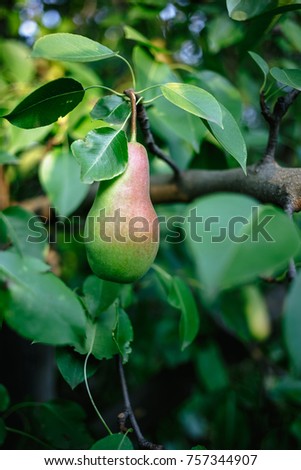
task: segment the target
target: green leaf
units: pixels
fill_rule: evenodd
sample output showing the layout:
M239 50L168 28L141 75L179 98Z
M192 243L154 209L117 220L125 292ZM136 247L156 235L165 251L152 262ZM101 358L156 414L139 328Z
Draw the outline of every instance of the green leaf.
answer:
M127 25L123 26L124 31L126 40L127 39L132 40L140 44L156 51L158 51L166 53L170 53L169 51L164 48L158 46L149 40L143 35L138 31L131 27Z
M127 436L123 434L112 434L95 442L91 448L91 450L133 450L133 446L131 442Z
M188 287L179 277L173 277L173 287L175 300L181 312L181 315L179 329L180 335L181 349L183 350L192 343L196 336L198 332L199 328L199 315L195 301L190 289Z
M93 119L100 119L108 123L113 124L122 124L130 113L129 104L125 101L119 96L115 95L110 95L102 98L96 103L90 114Z
M79 345L85 336L86 324L86 317L80 302L72 291L59 279L50 272L40 272L45 264L34 258L22 258L13 253L3 251L0 255L0 277L6 281L9 294L9 302L4 317L9 326L21 335L34 341L57 345Z
M75 108L83 99L85 91L80 83L71 78L59 78L40 87L28 96L10 113L4 116L9 122L16 126L24 129L28 129L46 126L56 121L59 117L63 117Z
M217 100L211 94L204 90L193 85L178 83L169 83L161 86L162 93L167 100L184 110L192 114L210 121L214 122L221 127L223 126L222 119L222 113L221 108Z
M56 152L48 153L41 163L39 170L39 175L40 181L51 203L55 208L58 214L62 216L67 216L73 212L74 212L85 198L89 190L89 186L83 183L80 178L80 167L70 152L64 152L58 151Z
M19 162L19 160L13 155L5 151L1 150L0 153L0 165L7 164L18 164Z
M261 56L254 52L250 51L248 51L248 52L251 57L262 71L264 76L264 80L261 88L263 89L265 86L268 74L269 74L269 67L267 63Z
M251 281L262 275L271 275L277 270L286 269L290 259L296 254L300 245L300 239L296 227L283 212L271 206L259 205L257 201L247 196L220 193L201 198L189 206L185 227L187 235L186 239L192 256L196 263L196 268L203 285L205 297L212 298L222 289L236 286Z
M246 175L247 151L246 144L244 140L243 136L238 125L236 121L228 110L222 105L221 106L222 113L223 129L215 123L208 122L208 126L214 136L220 144L231 156L235 158L242 168Z
M12 242L17 252L23 256L32 256L44 260L48 252L48 233L44 223L37 215L22 208L17 206L10 206L0 213L0 226L1 232L6 235L0 237L0 239L3 243Z
M100 279L96 276L92 275L87 277L84 283L83 288L83 293L84 295L83 300L85 305L91 316L95 318L102 312L108 309L117 298L122 288L121 284Z
M54 449L89 449L93 441L86 427L85 422L86 416L84 410L76 403L67 400L57 401L59 400L42 403L38 403L37 406L27 412L30 418L33 433L38 436L42 440L48 442Z
M41 57L46 59L76 62L88 62L101 60L112 57L117 54L116 53L95 41L77 34L63 33L57 33L53 34L47 35L37 40L33 48L32 57Z
M89 132L84 140L79 139L71 144L71 149L74 155L81 167L81 177L83 182L88 183L95 181L107 180L115 177L121 174L125 169L128 159L127 139L124 131L120 130L116 130L107 127L103 127Z
M254 0L227 0L227 7L229 15L231 18L237 21L245 21L249 19L261 16L265 16L272 17L286 12L293 11L301 9L301 4L291 0L263 0L259 2L254 2Z
M6 436L6 429L5 422L0 417L0 446L3 446L1 445L5 442Z
M267 7L271 6L275 3L270 0L263 0L260 2L255 2L252 0L227 0L226 4L227 4L228 13L231 18L238 21L244 21L250 18L260 14L265 11Z
M72 390L84 381L84 366L85 356L80 355L74 351L70 348L58 347L56 350L56 362L59 370L66 382L68 383ZM91 359L87 365L87 378L93 376L97 369L98 364L92 363Z
M115 303L106 310L102 312L97 318L95 322L90 321L88 325L86 343L84 349L78 350L83 354L88 353L91 349L92 344L92 353L98 360L112 358L112 356L121 352L125 361L130 351L129 345L133 338L133 330L129 319L124 311Z
M285 302L283 320L283 329L285 342L290 358L292 365L299 375L301 372L301 355L300 342L301 328L300 305L301 274L300 271L290 287L290 290Z
M199 313L193 296L188 286L177 276L173 277L157 265L153 265L154 270L155 270L159 280L161 283L167 294L167 302L175 308L180 310L181 314L179 328L179 332L181 347L182 351L194 341L199 329Z
M133 340L133 330L132 325L128 316L124 310L118 306L116 306L117 312L117 319L115 327L112 333L113 339L122 358L124 363L128 362L128 357L132 350L131 349L130 344Z
M301 69L281 69L277 67L273 67L270 71L271 75L279 82L290 87L294 88L298 90L301 90Z
M7 410L10 404L10 398L7 390L5 386L1 384L0 385L0 411L1 413Z
M0 47L0 56L3 62L3 70L4 76L7 76L10 82L14 83L18 82L25 83L31 83L34 79L35 74L35 70L33 62L30 57L30 48L20 41L10 39L8 40L2 40Z

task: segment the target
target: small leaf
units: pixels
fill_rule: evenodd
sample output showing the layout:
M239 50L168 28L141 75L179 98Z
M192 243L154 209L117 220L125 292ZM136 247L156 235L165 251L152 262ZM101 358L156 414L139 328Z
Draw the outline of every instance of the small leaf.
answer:
M9 406L10 402L10 398L7 390L5 386L1 384L0 385L0 411L1 413L5 411L6 411Z
M300 270L291 287L285 303L283 321L283 327L285 343L293 366L299 375L301 372L301 350L300 346L301 328L300 303L301 275L301 272Z
M123 359L123 362L126 363L130 354L132 350L131 349L130 344L133 340L133 330L132 325L128 316L124 310L118 306L116 306L117 319L115 327L112 333L113 339L115 341L117 348Z
M91 450L133 450L133 446L131 442L127 436L123 434L112 434L95 442L91 448Z
M178 277L173 277L173 287L178 305L178 307L181 311L181 315L179 329L180 333L181 349L183 350L192 343L196 336L198 332L199 328L199 315L195 301L193 296L190 290L186 284Z
M116 130L107 127L103 127L89 132L84 140L77 140L71 145L71 149L74 155L81 167L81 177L83 182L88 183L95 181L107 180L119 175L125 170L128 158L127 139L124 131L120 130Z
M259 55L257 53L250 51L248 51L248 52L251 57L262 71L264 76L264 80L261 88L263 89L265 86L268 74L269 74L269 67L265 60Z
M63 117L75 108L83 99L85 92L81 84L75 80L70 78L60 78L40 87L24 99L9 115L2 116L14 125L24 129L28 129L46 126L56 121L59 117Z
M175 105L186 111L204 119L214 122L221 127L223 127L222 120L222 113L221 108L217 100L208 92L196 86L182 83L168 83L160 87L165 98Z
M180 310L181 314L179 327L179 331L181 346L182 351L193 342L198 332L199 328L199 315L193 295L187 285L177 276L173 277L157 265L152 265L163 287L167 294L167 302L175 308Z
M237 123L230 112L222 105L220 105L222 111L223 129L219 126L212 122L208 122L208 126L214 136L221 145L231 156L235 158L242 168L246 175L247 151L245 142L243 136Z
M83 301L90 315L95 318L102 312L108 309L116 299L121 291L122 285L117 283L104 280L101 279L96 276L92 275L87 277L84 283L83 288L83 295L84 293Z
M0 165L7 164L18 164L19 162L19 160L13 155L5 151L1 150L0 153Z
M1 233L4 234L4 238L0 238L3 243L11 242L18 253L23 256L30 256L44 260L48 251L48 233L45 224L39 216L20 207L16 206L10 206L0 213L0 225Z
M123 27L126 39L132 40L140 44L156 51L158 51L171 54L169 53L171 52L162 47L158 46L149 40L143 35L138 31L131 27L127 25Z
M70 348L58 347L56 350L56 362L59 370L65 380L70 386L72 390L84 381L84 365L85 357L77 353ZM87 365L87 377L93 376L97 369L98 365L94 363L90 360Z
M40 181L51 203L55 208L58 214L62 216L67 216L73 212L81 203L85 198L89 190L89 186L83 183L80 178L80 167L70 152L56 152L48 153L43 160L39 169L39 175Z
M77 34L63 33L57 33L53 34L50 34L38 39L34 45L33 50L32 57L39 57L52 60L56 60L76 62L85 62L96 61L112 57L117 54L116 53L95 41Z
M110 95L102 98L96 103L90 114L93 119L100 119L108 123L113 124L122 124L130 113L129 104L120 97L116 95Z
M20 258L17 254L8 251L0 253L0 278L6 281L9 294L8 304L4 313L4 317L9 326L21 335L34 341L57 345L78 345L82 343L86 333L86 317L81 304L75 294L58 278L50 272L45 272L44 266L48 267L38 259L27 257Z
M281 69L277 67L273 67L270 71L271 75L279 82L287 86L294 88L298 90L301 90L301 69Z

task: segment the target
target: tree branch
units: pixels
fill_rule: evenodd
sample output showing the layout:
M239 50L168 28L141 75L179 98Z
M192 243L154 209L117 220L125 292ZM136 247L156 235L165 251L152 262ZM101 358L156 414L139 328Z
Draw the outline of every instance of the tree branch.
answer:
M240 168L225 170L188 170L182 173L180 179L176 180L168 175L156 175L151 178L151 196L153 203L189 202L200 196L216 192L230 192L246 194L255 198L264 203L272 203L285 209L289 204L293 213L301 210L301 168L284 168L280 166L273 160L268 160L263 163L255 164L247 167L247 177Z
M125 424L127 419L129 419L138 441L139 445L142 449L155 450L162 450L163 446L152 443L145 439L136 420L131 404L127 385L121 356L118 357L118 365L121 384L124 399L125 409L123 413L120 413L118 417L119 419L120 430L125 433L126 429Z

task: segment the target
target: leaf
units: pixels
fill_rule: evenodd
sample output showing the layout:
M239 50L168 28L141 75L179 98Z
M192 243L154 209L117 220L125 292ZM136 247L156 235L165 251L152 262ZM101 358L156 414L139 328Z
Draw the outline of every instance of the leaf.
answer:
M173 277L157 265L152 265L161 283L167 294L167 302L175 308L180 310L181 314L179 328L179 333L181 345L181 349L183 350L191 344L197 335L199 328L199 313L193 296L187 285L177 276Z
M270 0L263 0L260 2L255 2L252 0L227 0L226 4L227 4L228 13L231 18L238 21L244 21L257 15L265 11L268 6L272 6L273 2Z
M74 155L81 167L81 178L84 183L91 183L94 181L108 180L121 174L125 169L128 159L127 139L124 131L120 130L116 130L107 127L103 127L89 132L84 140L79 139L71 144L71 149Z
M59 117L63 117L75 108L83 99L85 91L80 83L71 78L59 78L48 83L40 87L28 96L10 113L4 116L9 122L16 126L24 129L28 129L46 126L56 121Z
M214 136L221 145L231 156L235 158L242 168L246 175L247 151L246 144L244 140L243 136L238 125L236 121L228 110L222 105L221 105L222 114L223 128L212 122L208 122L208 126Z
M130 113L129 104L119 96L115 95L110 95L102 98L96 103L90 114L93 119L100 119L108 123L113 124L122 124Z
M37 259L20 257L14 253L2 252L0 256L0 278L6 280L9 296L8 305L3 317L9 326L21 335L34 341L57 345L79 345L85 336L86 326L86 317L80 302L72 291L59 279L50 272L40 272L45 265Z
M27 412L29 414L33 433L38 436L42 440L47 442L56 449L86 449L90 447L93 441L86 427L85 422L86 417L84 411L77 403L65 400L38 403L37 406Z
M5 442L6 436L6 430L5 423L1 417L0 420L0 446L3 446L1 445Z
M205 119L214 122L221 127L223 126L222 121L222 112L218 101L208 92L196 86L182 83L169 83L161 86L161 91L166 99L175 105L188 112Z
M77 353L70 348L58 347L56 350L56 362L59 370L66 382L68 383L72 390L84 381L84 365L85 357ZM99 364L91 363L91 359L87 365L87 378L93 376L96 371Z
M63 33L56 33L47 35L37 40L33 48L32 57L36 58L41 57L46 59L76 62L88 62L101 60L115 56L116 53L95 41L77 34Z
M127 39L132 40L140 44L156 51L162 52L170 54L170 52L164 48L159 46L158 46L148 39L138 31L131 27L127 25L126 24L123 28L124 30L126 40Z
M112 358L112 356L121 352L126 360L130 350L129 345L133 338L133 330L129 319L127 315L116 303L112 305L106 310L102 312L97 318L95 322L90 322L88 326L86 343L84 349L79 350L80 353L85 354L91 350L91 344L92 346L92 353L98 360Z
M133 330L132 325L128 316L124 310L118 306L116 307L118 314L116 324L114 329L112 333L113 339L122 358L124 363L128 362L128 357L132 350L131 349L130 344L133 340Z
M196 336L198 332L199 328L199 315L195 301L191 292L187 285L178 277L173 277L173 286L175 298L178 304L178 307L181 311L181 315L179 328L181 345L181 349L183 350L192 343Z
M10 402L10 398L7 390L5 386L1 384L0 385L0 411L1 413L7 410L9 406Z
M301 327L300 304L301 275L301 274L300 271L291 286L289 293L286 299L284 308L283 325L282 324L285 343L289 354L292 365L299 375L301 372L301 354L300 343Z
M89 190L89 186L83 183L80 179L80 167L70 152L56 152L48 153L41 163L39 170L39 175L40 181L51 203L55 208L58 214L62 216L67 216L74 212L85 198Z
M294 88L298 90L301 90L301 69L281 69L277 67L273 67L270 71L271 75L279 82L290 87Z
M245 21L249 19L261 16L265 16L272 17L286 12L293 11L301 9L301 3L291 3L291 0L278 1L272 0L264 0L260 2L254 2L254 0L227 0L227 7L229 15L231 18L237 21ZM275 8L275 4L279 4Z
M0 165L7 164L18 164L19 162L19 160L13 155L5 151L1 150L0 153Z
M3 70L4 76L8 77L10 82L13 83L19 82L28 84L34 80L35 70L33 62L30 58L30 48L25 44L16 40L11 39L7 40L2 40L0 48L1 50L1 58L3 62Z
M6 235L0 238L3 243L12 242L17 252L23 256L32 256L44 260L48 252L48 232L45 226L45 222L37 215L22 208L17 206L10 206L0 213L0 224L1 232Z
M112 434L95 442L91 448L91 450L133 450L133 446L131 442L127 436L123 434Z
M269 73L269 67L267 63L261 56L254 52L250 51L248 51L248 52L251 57L262 71L264 76L264 80L261 89L263 89L264 88L266 83L267 77Z
M286 215L272 206L259 205L257 201L247 196L221 193L201 198L189 206L185 226L187 242L192 256L196 263L196 267L199 277L203 284L203 294L208 299L212 298L222 289L237 286L253 280L262 275L271 275L277 270L286 269L290 259L295 255L300 245L300 239L296 228Z
M90 315L95 318L102 312L108 309L117 298L122 288L122 285L114 282L103 280L93 275L87 277L84 283L83 288L83 295L84 293L83 301Z

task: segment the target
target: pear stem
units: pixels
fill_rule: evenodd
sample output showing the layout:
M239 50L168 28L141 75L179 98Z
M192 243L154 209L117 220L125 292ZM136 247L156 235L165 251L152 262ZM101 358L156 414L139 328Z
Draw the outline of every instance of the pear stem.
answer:
M130 98L131 106L131 134L130 141L132 142L136 142L137 136L137 112L136 95L133 89L128 89L124 91L124 94Z

